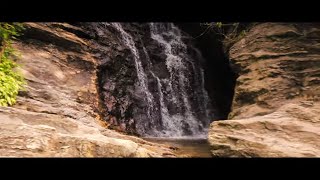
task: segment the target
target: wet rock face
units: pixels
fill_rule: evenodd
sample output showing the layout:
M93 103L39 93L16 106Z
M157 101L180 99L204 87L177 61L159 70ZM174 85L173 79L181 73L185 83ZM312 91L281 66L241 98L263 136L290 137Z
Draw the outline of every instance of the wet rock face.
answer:
M105 120L112 126L109 126L120 131L131 133L135 133L135 124L133 118L134 96L134 89L137 77L134 65L132 61L133 56L129 49L122 42L117 31L110 27L109 29L104 23L81 23L81 25L92 38L91 43L95 58L100 60L97 74L98 78L101 107L101 114Z
M245 37L231 47L229 54L230 59L233 69L239 76L236 82L235 93L232 106L232 110L229 116L230 120L220 121L212 123L209 134L209 139L211 146L211 151L214 156L255 157L314 157L320 155L319 148L319 112L320 88L319 84L320 76L320 48L319 44L320 36L320 25L315 23L264 23L253 26L247 33Z

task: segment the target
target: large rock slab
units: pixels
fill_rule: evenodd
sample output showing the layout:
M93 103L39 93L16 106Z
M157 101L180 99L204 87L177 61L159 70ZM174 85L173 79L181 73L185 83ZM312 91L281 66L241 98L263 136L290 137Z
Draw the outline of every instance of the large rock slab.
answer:
M250 118L238 119L234 120L218 121L211 124L211 128L209 134L209 140L213 157L320 157L320 103L314 103L306 101L299 104L288 104L283 106L276 111L270 114L262 116L257 116Z

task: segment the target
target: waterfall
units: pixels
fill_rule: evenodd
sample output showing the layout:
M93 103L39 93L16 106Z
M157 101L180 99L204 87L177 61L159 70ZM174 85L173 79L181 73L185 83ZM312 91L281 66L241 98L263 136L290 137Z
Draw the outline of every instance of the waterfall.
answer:
M212 117L212 112L209 98L204 87L204 73L200 63L202 59L201 53L194 47L189 47L183 42L181 30L172 23L149 23L150 32L149 36L161 47L161 51L166 55L164 62L169 74L169 77L160 77L153 70L156 65L153 65L147 49L141 39L139 41L142 48L138 48L132 35L122 27L121 23L106 23L106 25L111 26L117 30L120 34L122 42L129 48L133 56L137 76L139 91L144 93L144 100L147 104L147 120L143 119L135 119L137 131L143 136L162 137L177 137L190 136L195 137L204 136ZM150 91L150 82L157 82L153 85L156 92ZM194 56L188 55L188 47L194 52Z
M124 42L130 49L132 53L134 56L134 60L138 78L139 85L142 89L140 90L143 91L145 93L148 105L148 109L147 114L150 119L152 118L151 115L151 110L155 109L154 108L153 104L153 100L154 102L152 94L149 91L147 85L147 78L141 63L139 53L135 45L135 43L133 40L132 36L128 34L128 33L124 31L120 23L111 23L111 25L117 29L120 32Z

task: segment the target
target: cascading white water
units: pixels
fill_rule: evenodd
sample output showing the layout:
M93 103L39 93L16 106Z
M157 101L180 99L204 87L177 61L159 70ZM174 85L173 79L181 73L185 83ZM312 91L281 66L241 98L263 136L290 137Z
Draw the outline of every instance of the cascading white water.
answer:
M148 89L147 81L147 77L142 66L142 64L140 58L139 53L135 45L135 43L133 40L132 36L125 31L123 29L120 23L111 23L111 25L117 29L121 34L121 36L125 44L129 47L131 51L134 56L135 65L137 73L139 85L142 89L140 90L143 91L145 93L148 105L148 110L147 114L149 119L153 118L151 116L151 112L154 108L153 97L152 95Z
M184 106L186 110L185 110L184 114L176 114L170 117L164 117L163 121L174 121L176 129L179 137L183 134L183 122L187 124L191 127L190 129L194 135L199 135L200 133L197 127L202 124L194 117L191 108L186 90L186 83L188 83L188 79L185 75L185 71L187 70L184 60L177 52L174 52L173 45L180 49L180 53L186 53L186 46L181 40L181 34L179 29L172 24L150 23L151 34L151 38L155 40L164 46L165 54L167 55L166 62L167 67L170 73L170 78L168 82L169 83L170 91L169 93L172 98L173 102L174 103L178 104L178 97L177 93L181 93ZM180 88L181 92L175 91L172 86L174 83L178 83ZM164 39L164 35L174 38L169 38L169 41ZM169 25L170 31L166 29L165 25ZM175 77L179 77L176 80ZM177 80L179 82L174 82Z
M201 92L199 98L200 96L200 102L198 103L203 103L202 110L205 112L206 116L206 117L210 117L211 111L211 102L208 100L210 99L208 94L205 88L205 81L204 72L203 68L199 68L200 78L200 86ZM201 53L198 49L193 47L192 49L196 52L196 58L202 60L203 60L202 54ZM195 72L196 70L193 64L193 68ZM206 126L210 125L208 124L204 125ZM210 123L208 120L207 123ZM197 77L196 78L197 80Z
M121 35L122 41L130 50L133 55L140 89L145 95L145 100L147 103L147 115L150 121L154 123L147 131L145 126L146 123L140 121L144 120L136 119L138 131L144 136L163 137L181 137L186 136L199 137L204 136L207 127L210 121L210 102L206 91L204 88L204 75L200 65L195 65L195 62L201 60L201 54L198 50L194 48L198 59L193 59L187 54L188 47L182 40L181 30L172 23L149 23L151 38L159 44L166 55L165 64L169 74L169 78L159 77L152 70L153 65L148 54L146 47L143 46L141 53L143 53L146 58L147 67L143 67L141 56L133 38L129 33L125 31L120 23L110 23L106 24L114 27ZM156 96L148 89L150 79L154 79L156 82L158 96ZM153 122L158 111L161 122ZM192 84L191 81L192 80L197 85ZM176 106L176 110L171 108ZM195 106L199 110L194 110ZM161 128L158 127L160 123ZM169 107L170 103L171 109Z
M154 133L153 136L162 137L166 136L169 137L178 137L183 136L183 134L180 128L176 128L178 127L182 127L181 122L182 118L177 116L170 116L167 106L165 104L164 99L163 90L162 86L161 81L151 70L150 72L153 78L155 78L157 82L157 87L159 94L159 99L161 115L161 119L162 121L163 127L165 127L162 131ZM144 46L143 48L144 52L146 56L148 63L152 66L149 56Z

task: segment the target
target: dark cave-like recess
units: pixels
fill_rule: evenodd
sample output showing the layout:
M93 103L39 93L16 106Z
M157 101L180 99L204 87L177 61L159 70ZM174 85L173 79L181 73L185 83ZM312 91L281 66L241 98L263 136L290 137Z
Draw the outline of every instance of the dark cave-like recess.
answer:
M182 30L190 35L195 38L194 41L196 47L201 51L204 58L206 60L204 65L205 75L205 87L207 90L210 98L214 103L219 113L217 117L219 119L227 119L231 108L234 91L236 77L235 73L231 70L227 53L223 49L223 45L220 37L216 34L212 32L208 32L199 37L207 28L200 26L200 23L176 23Z

